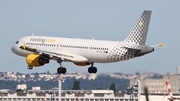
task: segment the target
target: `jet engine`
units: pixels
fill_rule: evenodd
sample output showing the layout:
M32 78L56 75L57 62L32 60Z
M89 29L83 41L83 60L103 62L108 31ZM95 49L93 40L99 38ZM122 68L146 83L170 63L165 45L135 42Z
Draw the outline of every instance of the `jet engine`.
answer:
M86 62L74 62L75 65L79 66L83 66L90 65L90 63Z
M38 54L29 54L26 58L26 63L30 66L41 66L47 63L49 63L49 59L48 58Z

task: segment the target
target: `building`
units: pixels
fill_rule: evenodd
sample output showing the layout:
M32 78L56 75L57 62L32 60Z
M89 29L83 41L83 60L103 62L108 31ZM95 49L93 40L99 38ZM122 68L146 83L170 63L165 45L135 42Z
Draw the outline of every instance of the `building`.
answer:
M111 90L62 90L61 97L61 101L131 101L128 99L130 99L129 95L128 95L124 93L113 93L113 91ZM0 101L58 101L58 90L28 90L26 93L22 92L0 92ZM138 98L136 94L133 101L138 101Z
M170 82L171 87L173 95L174 94L180 94L180 74L167 74L162 76L164 77L161 79L147 79L141 80L141 92L144 93L143 88L146 87L148 88L149 93L153 94L156 93L162 94L163 93L164 95L165 87L165 81L169 80ZM138 79L134 79L130 80L130 86L132 86L137 80Z
M164 93L164 89L165 81L164 79L144 79L146 80L141 80L141 89L140 87L141 91L140 92L144 93L144 87L147 87L150 94L151 93ZM134 79L132 80L130 80L130 86L131 86L138 80Z

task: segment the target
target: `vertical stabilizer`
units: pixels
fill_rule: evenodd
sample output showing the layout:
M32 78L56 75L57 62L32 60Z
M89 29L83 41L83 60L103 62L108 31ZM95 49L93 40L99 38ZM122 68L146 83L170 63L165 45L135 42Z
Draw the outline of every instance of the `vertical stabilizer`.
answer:
M130 42L140 45L145 45L146 39L147 34L150 20L151 15L151 11L149 11L145 10L142 14L137 22L133 28L129 35L125 40L125 42Z

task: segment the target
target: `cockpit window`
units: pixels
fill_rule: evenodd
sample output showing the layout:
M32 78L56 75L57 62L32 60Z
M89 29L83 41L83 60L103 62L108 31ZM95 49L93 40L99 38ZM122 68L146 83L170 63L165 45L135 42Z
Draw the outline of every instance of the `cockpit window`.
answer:
M18 41L17 40L15 44L18 44L20 42Z

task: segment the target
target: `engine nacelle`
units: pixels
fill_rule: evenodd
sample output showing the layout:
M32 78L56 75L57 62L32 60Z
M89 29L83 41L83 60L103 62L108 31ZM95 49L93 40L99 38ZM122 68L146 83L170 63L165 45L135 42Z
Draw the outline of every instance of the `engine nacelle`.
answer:
M86 62L74 62L75 65L80 66L86 66L91 64L87 62Z
M41 66L47 63L49 63L49 59L45 58L42 56L38 54L29 54L26 58L26 63L30 66Z

